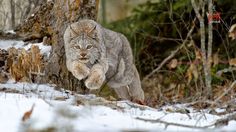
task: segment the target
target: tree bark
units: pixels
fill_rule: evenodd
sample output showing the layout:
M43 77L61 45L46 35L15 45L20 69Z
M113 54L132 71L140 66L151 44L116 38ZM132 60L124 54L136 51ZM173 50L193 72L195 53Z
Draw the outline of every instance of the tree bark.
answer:
M14 0L10 0L10 4L11 8L10 6L11 12L11 28L14 29L15 27L15 4Z
M208 39L207 58L208 59L207 64L208 68L206 69L208 69L208 73L207 80L208 80L206 86L207 84L207 89L206 91L208 98L212 98L212 88L211 84L212 80L211 73L212 55L212 50L213 34L213 28L212 23L210 20L208 23ZM213 14L213 4L212 0L208 0L208 10L209 14L207 15L212 16Z
M196 5L195 0L191 0L192 5L197 17L200 22L200 26L201 40L201 51L202 55L203 67L205 79L205 86L206 86L203 91L204 92L203 95L207 98L211 98L212 94L211 79L211 72L210 74L211 68L211 63L212 45L212 24L209 23L208 32L209 34L208 39L208 46L206 50L206 38L204 18L205 16L205 3L203 0L197 7L197 3ZM213 7L211 6L213 5L209 5L208 9L211 8ZM200 14L200 8L201 6L201 10L202 14ZM211 10L211 15L212 13L212 8ZM212 2L210 3L212 4Z
M24 40L38 39L41 41L45 36L49 39L52 46L52 51L48 62L45 69L46 76L41 80L44 82L50 82L55 84L59 87L62 87L71 90L77 90L81 87L81 83L69 72L66 67L65 54L63 36L64 32L66 28L69 24L77 21L84 18L96 20L97 18L97 12L99 0L55 0L54 2L50 1L41 5L39 9L30 17L16 29L17 34L21 34L24 38Z

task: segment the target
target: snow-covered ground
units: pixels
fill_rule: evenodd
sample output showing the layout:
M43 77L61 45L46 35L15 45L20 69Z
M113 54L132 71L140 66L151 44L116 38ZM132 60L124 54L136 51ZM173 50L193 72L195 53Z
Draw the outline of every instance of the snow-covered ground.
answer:
M10 48L11 47L15 47L16 49L21 48L25 48L23 49L28 50L30 49L32 45L37 45L40 49L40 53L44 55L49 56L50 50L51 50L51 46L42 45L44 44L42 43L32 43L26 44L22 41L14 40L0 40L0 49L2 49L6 50Z
M144 131L202 131L203 129L193 127L202 127L214 124L217 120L226 116L220 116L209 114L209 110L205 110L199 111L185 105L181 104L166 106L156 109L131 103L128 101L122 101L112 102L122 108L114 109L107 106L97 105L88 105L76 103L76 96L69 91L66 91L62 89L58 90L52 85L44 84L17 83L9 81L4 84L0 84L0 132L23 132L27 130L53 130L61 132L70 131L137 131L135 130ZM17 48L22 48L29 49L30 45L25 45L23 41L4 40L0 40L0 49L7 49L13 46ZM230 121L228 125L218 128L209 127L207 130L232 131L236 131L236 121ZM38 44L42 54L49 54L50 46L45 46L41 43ZM22 119L26 112L30 110L33 105L34 105L32 112L28 119L23 121ZM93 95L78 95L81 96L91 98L97 98ZM158 120L159 122L144 121L140 119L154 120ZM187 110L187 113L179 112L182 110ZM178 124L187 125L185 126L178 126ZM224 108L219 110L224 111Z
M125 101L118 101L117 105L122 107L122 109L113 109L109 107L103 106L79 105L80 106L75 105L75 97L65 90L55 90L54 87L47 84L43 85L24 83L13 83L9 82L5 84L0 84L0 107L1 105L0 114L0 132L12 132L23 131L26 126L30 124L31 129L42 130L52 127L56 127L58 130L65 131L106 131L142 130L153 131L159 130L182 131L198 131L202 129L189 128L172 125L166 126L166 124L145 122L136 118L149 119L165 121L169 123L175 123L193 126L207 126L213 124L218 119L223 118L219 116L208 114L207 110L200 112L194 110L194 109L185 107L185 105L178 104L180 105L167 106L157 109L147 107L143 108L136 107L132 107L126 104L131 104L131 102ZM236 121L231 121L228 125L222 128L214 129L212 130L236 130ZM23 114L30 110L34 103L35 105L31 116L27 121L22 121ZM183 113L171 112L177 110L175 109L186 109L190 112L188 114ZM95 97L91 95L83 95L87 96ZM57 100L62 99L64 100Z

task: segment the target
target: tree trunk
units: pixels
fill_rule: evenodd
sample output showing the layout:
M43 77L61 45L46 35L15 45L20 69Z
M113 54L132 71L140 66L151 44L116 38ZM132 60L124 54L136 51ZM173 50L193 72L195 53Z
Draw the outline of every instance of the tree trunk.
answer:
M209 23L208 30L208 46L206 50L206 42L205 23L204 16L205 18L205 5L204 1L200 2L198 6L195 2L195 0L191 0L192 5L197 17L200 22L200 26L201 40L201 51L202 55L203 67L205 79L205 87L203 91L203 95L207 98L211 98L212 94L211 79L211 72L210 74L211 69L211 65L212 47L212 40L213 36L212 31L212 25L213 24ZM208 8L210 12L210 15L212 15L212 9L209 8L212 8L212 3L210 0L209 3L211 3ZM200 10L198 9L201 9L201 13L200 15Z
M10 4L11 14L11 28L14 29L15 27L15 4L14 0L10 0Z
M208 46L207 51L208 49L207 58L208 59L207 63L208 69L207 67L208 71L208 75L206 80L208 80L207 85L206 83L207 88L206 93L208 97L208 98L212 98L213 94L212 96L212 88L211 84L212 80L211 73L212 55L212 50L213 34L213 28L212 23L210 20L208 23ZM208 10L209 14L207 15L212 16L213 16L213 2L212 0L208 0Z
M47 37L50 41L48 42L52 44L52 51L50 55L50 58L48 62L45 67L46 71L45 72L46 74L42 81L46 82L50 81L52 83L57 84L58 87L62 87L66 88L70 90L77 90L82 84L67 70L66 66L63 36L64 32L66 28L69 24L77 21L80 19L84 18L96 20L97 18L98 0L55 0L54 2L50 1L41 5L34 15L32 15L22 24L16 29L17 33L24 37L24 41L25 40L39 39L41 42L43 38Z

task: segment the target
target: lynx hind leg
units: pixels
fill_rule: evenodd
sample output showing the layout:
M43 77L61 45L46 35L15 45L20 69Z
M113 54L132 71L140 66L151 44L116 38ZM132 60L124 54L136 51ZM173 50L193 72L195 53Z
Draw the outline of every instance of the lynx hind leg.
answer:
M136 68L135 69L135 75L133 81L128 85L129 87L129 93L132 99L135 100L144 101L144 92L142 88L141 89L141 84L138 72Z
M114 88L114 89L118 97L123 100L131 100L131 98L129 94L128 86L122 86L124 87Z

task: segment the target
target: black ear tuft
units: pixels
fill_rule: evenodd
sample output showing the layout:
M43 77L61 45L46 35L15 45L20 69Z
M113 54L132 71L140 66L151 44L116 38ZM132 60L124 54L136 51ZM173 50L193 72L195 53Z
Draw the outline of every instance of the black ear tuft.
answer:
M96 25L88 32L89 33L90 33L96 29Z
M79 35L72 27L71 25L69 26L71 30L74 34Z

